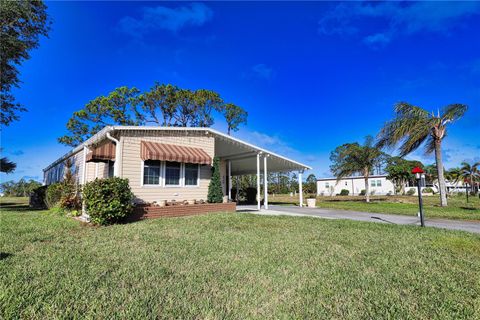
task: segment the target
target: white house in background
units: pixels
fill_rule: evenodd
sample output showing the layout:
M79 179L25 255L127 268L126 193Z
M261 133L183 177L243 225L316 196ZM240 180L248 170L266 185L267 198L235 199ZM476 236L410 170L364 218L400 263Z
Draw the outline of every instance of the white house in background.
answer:
M345 189L349 191L349 195L360 195L361 191L365 189L365 181L363 176L353 176L349 177L346 177L337 181L335 177L317 179L317 195L324 196L328 196L340 194L341 190ZM394 194L394 184L386 178L386 175L373 175L368 178L369 190L370 192L376 195L381 195Z

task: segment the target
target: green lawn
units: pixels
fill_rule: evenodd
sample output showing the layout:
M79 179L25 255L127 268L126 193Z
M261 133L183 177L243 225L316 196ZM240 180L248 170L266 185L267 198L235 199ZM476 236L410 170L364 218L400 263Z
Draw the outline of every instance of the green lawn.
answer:
M325 318L348 319L368 318L469 319L480 318L480 239L478 235L438 229L310 218L261 216L245 214L215 214L193 217L157 219L107 227L90 227L71 219L45 211L33 211L4 199L0 216L0 319L25 318L47 319L58 318L206 318L210 319L279 318Z
M326 208L346 210L392 214L409 215L415 216L418 211L418 198L415 196L378 196L372 197L372 203L367 203L363 201L363 197L345 197L337 196L333 197L325 196L323 197L317 197L317 206L321 208ZM480 220L480 198L471 196L467 204L465 197L452 197L448 199L448 207L439 207L439 196L424 196L424 211L426 218L440 218L451 219L474 220ZM279 204L298 204L298 199L284 195L278 195L270 198L271 202Z

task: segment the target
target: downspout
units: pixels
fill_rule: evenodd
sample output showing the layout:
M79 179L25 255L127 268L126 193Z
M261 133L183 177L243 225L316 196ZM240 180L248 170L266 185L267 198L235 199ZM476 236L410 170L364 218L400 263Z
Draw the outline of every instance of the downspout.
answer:
M107 138L115 143L116 146L115 151L114 173L113 175L116 177L119 177L119 172L120 172L119 168L121 155L121 148L120 141L115 138L112 136L111 136L110 132L107 132L106 135Z

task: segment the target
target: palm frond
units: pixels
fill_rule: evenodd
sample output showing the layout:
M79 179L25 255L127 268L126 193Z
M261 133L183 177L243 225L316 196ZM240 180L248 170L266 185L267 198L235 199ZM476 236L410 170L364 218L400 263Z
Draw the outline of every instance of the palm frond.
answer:
M455 121L462 117L466 111L467 111L468 107L467 105L459 104L451 104L449 105L448 105L442 109L441 120L442 118L442 124L444 125L447 123Z

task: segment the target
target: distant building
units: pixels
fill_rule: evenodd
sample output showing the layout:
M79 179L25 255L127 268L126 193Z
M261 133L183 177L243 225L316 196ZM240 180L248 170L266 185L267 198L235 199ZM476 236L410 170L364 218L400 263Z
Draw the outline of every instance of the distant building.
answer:
M365 189L365 181L363 176L353 176L349 177L346 177L337 181L336 177L317 179L317 195L329 196L333 195L340 194L341 190L345 189L349 191L349 195L360 195L361 191ZM381 195L394 194L394 184L386 178L386 175L373 175L368 178L369 192L375 195Z

